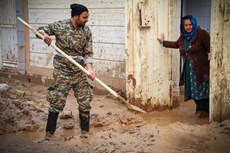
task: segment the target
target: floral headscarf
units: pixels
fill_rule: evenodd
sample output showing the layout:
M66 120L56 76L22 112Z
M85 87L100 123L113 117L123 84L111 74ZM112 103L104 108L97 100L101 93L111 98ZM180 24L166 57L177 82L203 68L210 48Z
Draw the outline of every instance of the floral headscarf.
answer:
M186 15L188 16L184 16L181 20L181 22L180 29L182 34L187 40L191 40L196 33L198 29L197 21L195 17L191 15ZM189 32L189 33L185 31L183 24L184 20L187 20L185 19L190 19L190 20L192 24L192 28L193 26L192 32Z

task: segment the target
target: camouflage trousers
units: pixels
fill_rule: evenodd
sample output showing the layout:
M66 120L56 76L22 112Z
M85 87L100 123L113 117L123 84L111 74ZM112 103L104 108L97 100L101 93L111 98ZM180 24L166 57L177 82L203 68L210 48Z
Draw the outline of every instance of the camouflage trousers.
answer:
M49 111L54 112L59 112L63 111L69 91L72 89L77 100L78 106L80 112L88 112L92 109L91 108L90 102L92 101L93 93L92 86L88 83L86 74L75 65L73 64L65 58L57 55L56 54L53 61L54 71L54 82L48 87L47 100L50 104ZM78 60L76 60L79 64L84 65L84 61Z

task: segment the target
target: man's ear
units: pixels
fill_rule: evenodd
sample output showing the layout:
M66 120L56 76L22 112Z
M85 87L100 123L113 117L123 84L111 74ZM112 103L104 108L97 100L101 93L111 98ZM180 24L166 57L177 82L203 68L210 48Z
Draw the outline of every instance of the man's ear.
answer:
M76 20L80 19L80 15L76 15L75 17L77 17L74 19L78 19Z
M72 17L75 19L75 20L80 18L78 17L80 16L76 15Z

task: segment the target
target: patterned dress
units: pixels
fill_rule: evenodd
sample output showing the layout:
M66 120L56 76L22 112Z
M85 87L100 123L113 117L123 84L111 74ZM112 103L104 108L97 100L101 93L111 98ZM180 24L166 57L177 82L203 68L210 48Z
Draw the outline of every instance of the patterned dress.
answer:
M208 99L209 97L209 84L205 82L204 81L201 85L197 86L195 73L194 70L192 63L190 61L189 57L187 57L185 63L184 71L184 75L185 85L184 84L185 90L185 96L184 94L185 101L190 100L190 99L197 100ZM185 39L184 43L184 47L185 51L187 51L190 45L190 41L188 41Z

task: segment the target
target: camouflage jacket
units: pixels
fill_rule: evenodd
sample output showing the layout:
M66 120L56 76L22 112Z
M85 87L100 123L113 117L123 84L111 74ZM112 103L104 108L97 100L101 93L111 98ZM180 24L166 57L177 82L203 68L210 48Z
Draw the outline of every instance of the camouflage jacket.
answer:
M75 28L72 24L70 19L60 21L56 22L46 25L48 26L39 27L38 30L40 32L44 32L50 35L55 35L56 41L56 46L58 47L69 56L83 56L85 61L85 64L90 63L92 63L92 57L93 53L92 46L92 36L91 31L89 27L85 25L84 27L79 28Z

